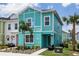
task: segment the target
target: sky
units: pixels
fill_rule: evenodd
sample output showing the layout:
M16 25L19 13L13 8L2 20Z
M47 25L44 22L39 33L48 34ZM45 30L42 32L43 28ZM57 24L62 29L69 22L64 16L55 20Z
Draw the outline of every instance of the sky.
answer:
M28 6L28 5L37 7L41 9L55 9L58 13L61 19L63 16L67 17L74 14L75 13L79 14L79 5L77 2L76 4L72 3L34 3L36 4L31 3L27 3L23 4L24 3L20 4L22 3L13 3L15 4L9 3L0 3L0 17L7 17L12 13L17 13L24 9L24 8ZM72 25L70 24L71 25L67 25L64 23L63 27L62 25L62 30L68 32L69 29L72 29ZM79 32L79 26L76 26L76 32Z

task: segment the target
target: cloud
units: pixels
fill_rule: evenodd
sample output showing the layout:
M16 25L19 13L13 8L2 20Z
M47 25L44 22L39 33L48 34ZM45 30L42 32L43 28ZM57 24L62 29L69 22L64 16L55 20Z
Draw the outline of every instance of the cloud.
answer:
M7 6L0 5L0 14L3 14L1 15L0 16L4 16L12 13L17 13L21 11L23 9L27 7L30 3L20 4L22 3L16 3L18 4L14 3L10 3L6 5Z
M36 4L32 4L35 6L39 7L39 3L34 3Z
M62 6L65 7L66 7L72 3L62 3Z
M50 5L46 8L49 9L53 9L53 5Z
M79 9L79 3L74 4L77 6L75 7Z

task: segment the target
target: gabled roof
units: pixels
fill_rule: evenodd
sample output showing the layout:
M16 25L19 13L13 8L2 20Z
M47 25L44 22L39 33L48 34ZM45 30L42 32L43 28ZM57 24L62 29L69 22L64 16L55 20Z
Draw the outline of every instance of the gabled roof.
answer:
M60 17L57 12L56 10L52 9L42 9L31 6L28 6L25 8L21 11L20 11L19 15L20 14L28 8L31 8L38 11L42 13L49 12L53 12L58 18L61 25L63 25L63 24Z
M32 8L33 9L41 12L41 9L39 8L37 8L33 6L28 6L26 7L22 10L17 13L20 14L24 11L29 8Z
M0 17L0 20L16 20L17 18L18 17L12 18L15 14L13 13L7 17Z

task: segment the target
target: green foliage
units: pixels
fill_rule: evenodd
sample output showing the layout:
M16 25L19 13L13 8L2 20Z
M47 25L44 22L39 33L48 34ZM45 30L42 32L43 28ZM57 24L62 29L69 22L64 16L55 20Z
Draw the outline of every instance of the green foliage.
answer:
M77 44L77 48L79 49L79 44Z
M72 56L72 51L69 50L69 48L64 48L63 51L63 53L56 53L53 51L51 51L47 50L41 53L40 55L49 56Z
M24 31L29 31L32 35L33 31L32 28L31 28L27 25L29 24L23 21L20 21L19 24L19 31L26 32Z
M16 50L17 49L18 50L22 50L23 48L23 46L17 46Z
M77 21L79 18L79 14L78 16L75 12L74 15L70 15L69 17L63 17L63 21L67 23L68 24L74 23L74 21L77 25L78 22Z

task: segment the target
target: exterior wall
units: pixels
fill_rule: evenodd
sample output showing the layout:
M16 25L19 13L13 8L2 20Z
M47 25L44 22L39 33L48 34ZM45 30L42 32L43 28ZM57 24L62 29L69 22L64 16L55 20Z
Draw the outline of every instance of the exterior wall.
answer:
M53 27L52 29L53 25L52 26L53 23L53 18L52 20L53 16L52 12L47 12L49 13L42 13L42 31L52 31L53 33ZM49 20L49 25L47 26L45 26L44 22L44 18L45 16L49 16L50 17Z
M0 21L0 44L3 44L4 42L4 22Z
M15 46L17 42L16 41L16 36L18 33L18 29L15 29L15 23L19 24L18 23L18 21L16 20L7 20L9 21L5 21L5 42L6 44L11 43L15 44ZM8 24L11 24L11 30L8 30ZM7 40L7 36L9 36L9 41ZM12 36L14 36L14 39L12 41Z
M54 43L55 45L59 45L62 41L62 26L58 20L59 20L57 16L55 14L54 16Z
M29 43L25 42L26 45L29 46L35 45L36 46L37 45L41 47L41 32L40 34L41 30L41 13L40 12L30 8L29 8L23 12L19 15L19 21L24 20L26 23L27 21L27 19L30 18L32 19L32 23L33 33L33 37L34 35L33 40L34 40L33 43ZM23 46L23 42L24 42L23 38L24 38L21 32L19 32L19 36L18 45ZM26 32L25 35L30 35L30 33L28 32Z
M32 19L32 26L34 31L41 31L41 13L38 11L34 10L30 8L28 8L28 9L24 11L24 12L19 15L19 20L25 20L23 21L27 22L27 19L30 18Z
M63 42L67 41L68 37L67 39L67 33L63 31L62 32L62 42L65 43Z

